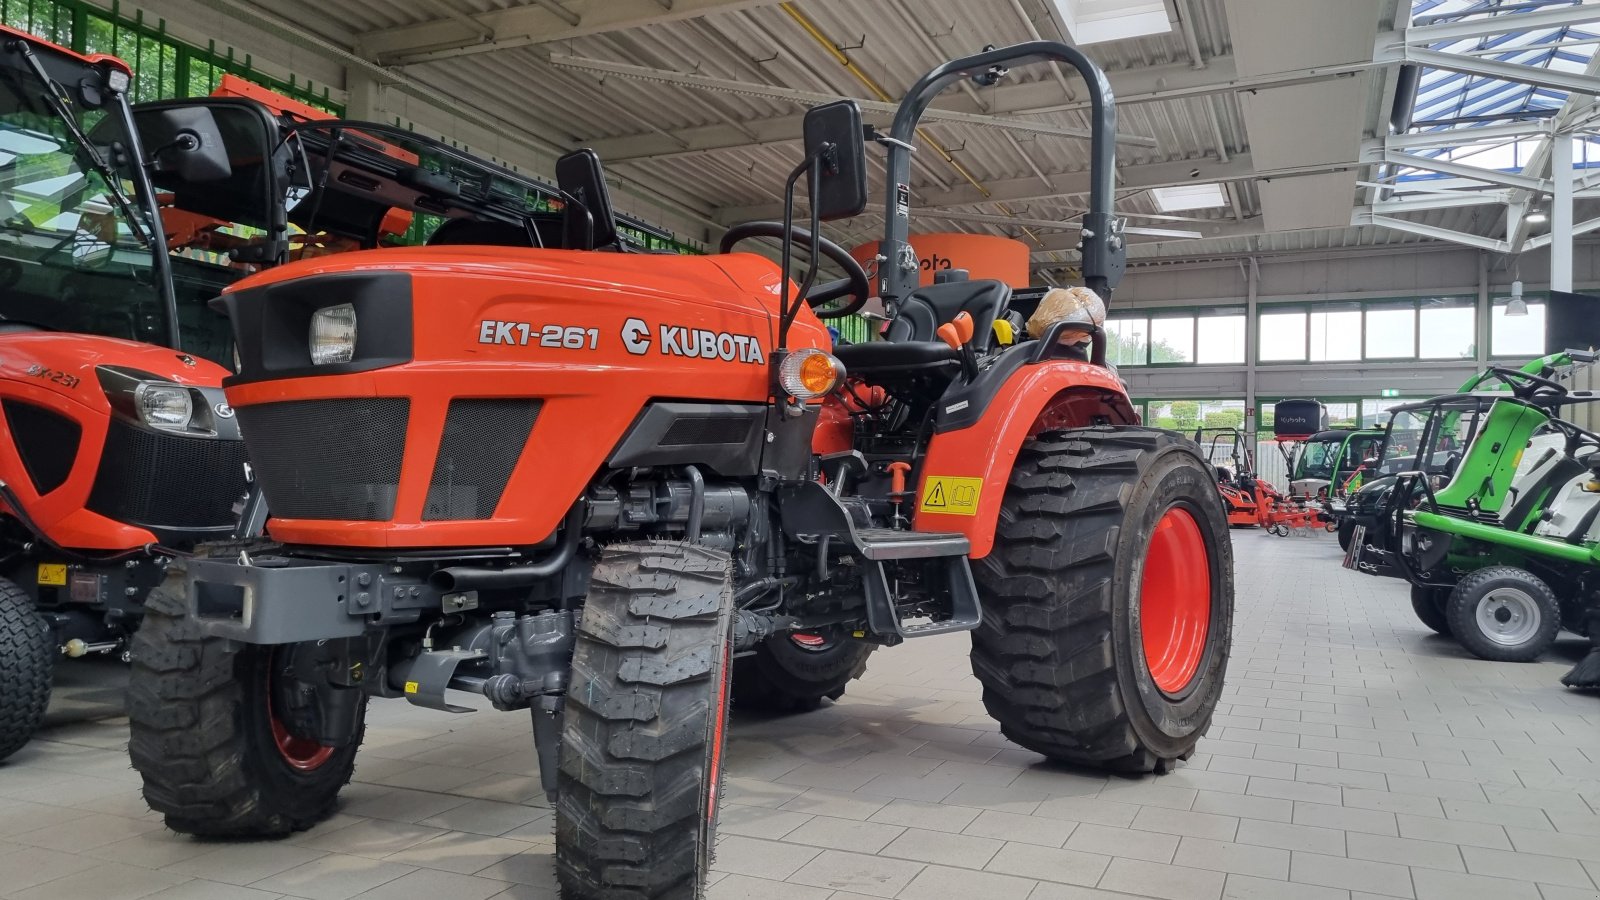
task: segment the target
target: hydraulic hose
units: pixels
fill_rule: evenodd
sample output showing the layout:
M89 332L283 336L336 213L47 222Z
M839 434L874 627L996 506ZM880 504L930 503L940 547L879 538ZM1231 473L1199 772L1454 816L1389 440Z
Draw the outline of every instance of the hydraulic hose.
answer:
M580 541L585 509L582 502L574 505L564 521L563 530L558 547L545 559L530 564L500 568L459 566L436 570L429 580L434 587L447 592L504 589L524 587L557 574L569 564L575 556Z

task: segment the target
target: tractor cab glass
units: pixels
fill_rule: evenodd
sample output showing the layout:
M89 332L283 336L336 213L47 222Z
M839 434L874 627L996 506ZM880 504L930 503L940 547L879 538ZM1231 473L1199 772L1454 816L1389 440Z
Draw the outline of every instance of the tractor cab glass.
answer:
M1381 463L1382 471L1387 474L1409 471L1420 471L1432 476L1437 483L1447 482L1454 473L1496 398L1487 396L1455 395L1427 403L1394 408L1389 427L1390 440Z
M123 93L105 89L105 80L118 70L40 52L30 61L12 45L0 55L0 250L0 327L77 332L165 344L169 331L155 255L161 251L147 201L136 190L132 167L137 161L127 129ZM58 101L45 100L47 89ZM45 79L60 87L44 88Z
M1312 440L1303 445L1296 473L1297 479L1310 479L1331 480L1341 457L1343 449L1341 443L1330 440Z

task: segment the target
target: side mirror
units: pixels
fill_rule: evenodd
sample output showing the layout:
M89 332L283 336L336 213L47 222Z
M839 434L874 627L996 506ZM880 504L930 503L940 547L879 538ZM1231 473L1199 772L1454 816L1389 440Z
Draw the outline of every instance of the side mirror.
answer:
M867 202L867 182L864 135L860 109L854 101L842 100L812 108L805 114L803 126L803 144L808 158L815 153L820 157L822 165L820 188L811 201L820 221L830 221L857 216L865 210Z
M567 249L590 249L615 245L618 240L618 229L600 159L593 150L585 148L564 155L557 160L555 168L559 188L576 202L590 217L591 236L583 247L568 244ZM569 237L585 231L580 215L580 221L568 223L566 230Z
M225 180L233 174L228 151L212 110L204 106L176 106L148 112L138 117L140 139L149 150L156 173L172 175L184 183L192 184Z

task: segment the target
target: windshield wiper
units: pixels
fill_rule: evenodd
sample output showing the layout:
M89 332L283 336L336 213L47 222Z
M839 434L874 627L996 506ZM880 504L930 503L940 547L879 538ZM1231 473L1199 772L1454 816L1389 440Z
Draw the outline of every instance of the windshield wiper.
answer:
M28 64L28 69L43 88L44 99L64 124L97 173L102 177L108 192L125 218L132 233L143 247L150 248L152 242L142 226L132 203L120 187L120 178L80 128L75 117L57 91L59 85L51 78L26 41L20 39L13 42Z

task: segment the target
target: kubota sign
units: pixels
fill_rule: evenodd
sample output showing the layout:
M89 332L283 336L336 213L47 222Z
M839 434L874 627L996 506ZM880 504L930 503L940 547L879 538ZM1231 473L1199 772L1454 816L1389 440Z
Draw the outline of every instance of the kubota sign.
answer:
M919 258L921 285L931 285L937 272L955 269L967 269L972 279L995 279L1014 287L1026 287L1029 283L1029 250L1023 242L998 236L957 233L912 234L910 241ZM873 242L851 249L852 256L862 263L871 278L877 278L877 243Z

